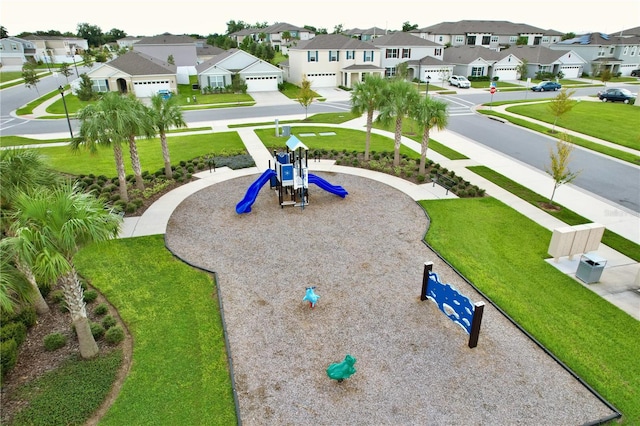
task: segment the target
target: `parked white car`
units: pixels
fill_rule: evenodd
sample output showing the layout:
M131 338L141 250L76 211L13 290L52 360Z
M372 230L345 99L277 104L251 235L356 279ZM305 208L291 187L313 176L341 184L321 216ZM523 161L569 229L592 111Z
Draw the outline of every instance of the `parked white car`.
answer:
M461 88L470 88L471 84L469 80L466 77L458 75L454 75L449 78L449 84Z

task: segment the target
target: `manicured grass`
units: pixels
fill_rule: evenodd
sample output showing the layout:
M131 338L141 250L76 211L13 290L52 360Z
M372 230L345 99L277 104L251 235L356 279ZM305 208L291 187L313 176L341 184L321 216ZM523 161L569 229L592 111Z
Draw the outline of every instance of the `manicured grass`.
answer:
M548 202L548 198L544 197L485 166L472 166L467 168L471 171L485 178L504 189L535 206L540 208L540 203ZM640 263L640 245L633 242L607 229L606 229L602 238L602 242L606 245ZM556 211L545 211L549 214L555 217L570 226L588 223L591 223L591 221L564 207L560 206L562 210Z
M0 147L18 146L29 145L42 144L46 144L62 142L69 142L69 138L61 139L53 139L41 140L29 138L18 136L2 136L0 139Z
M56 96L60 96L60 92L56 89L28 103L25 107L19 108L16 112L17 115L24 115L33 113L33 109L42 103ZM68 86L65 86L65 89L68 89ZM64 114L64 109L63 112Z
M73 175L86 174L104 175L111 177L116 176L115 162L112 148L108 147L100 148L97 154L93 155L84 149L74 152L67 145L58 147L35 148L44 156L48 164L55 170ZM246 153L246 148L236 131L231 132L170 136L168 141L172 164L174 164L208 154L221 155L236 153ZM141 161L142 171L154 172L162 168L164 164L159 139L141 140L137 141L138 150ZM128 175L132 172L128 150L126 145L123 150L125 166Z
M133 337L133 360L131 369L117 399L101 421L100 425L185 425L208 424L231 425L237 423L231 381L228 368L224 337L215 284L211 275L192 268L175 258L165 247L162 235L116 240L83 249L75 259L78 268L109 300L117 309Z
M22 72L20 71L2 71L4 72L0 72L0 83L4 83L17 79L21 79L22 77Z
M412 118L407 118L403 120L402 127L402 135L411 139L421 144L422 140L422 129ZM468 159L466 156L446 146L431 138L429 139L429 150L432 150L442 155L451 160ZM395 123L390 123L386 126L380 122L374 122L373 127L378 129L387 131L395 134Z
M578 137L570 136L571 142L577 145L633 164L640 165L640 157L631 153L623 151ZM520 118L494 111L486 110L479 110L478 112L484 115L498 117L516 125L530 129L554 138L560 138L561 132L552 133L550 128L530 121L523 118Z
M640 376L638 372L637 353L640 322L630 316L544 261L552 233L497 200L488 197L480 199L431 200L420 202L431 218L430 227L425 239L428 243L518 323L623 413L626 424L640 424Z
M358 116L349 112L336 112L334 113L318 113L310 116L305 119L289 120L279 120L279 125L297 123L315 123L336 124L340 124L353 119L358 118ZM260 122L237 124L228 125L229 128L233 128L252 127L274 125L273 120L268 122Z
M284 82L283 84L284 88L281 92L290 99L297 100L300 87L288 82ZM317 93L314 91L312 91L315 98L320 98L321 96Z
M88 105L93 104L97 101L81 101L77 96L67 92L65 94L65 102L67 106L67 109L70 115L74 115L82 108L86 107ZM65 113L64 104L61 97L58 92L59 98L46 108L46 112L51 114L55 114L64 115Z
M331 149L340 150L364 152L366 132L350 129L326 127L300 126L291 127L291 133L303 142L310 150L320 149L333 150ZM288 138L275 136L274 128L266 128L264 129L256 129L255 132L260 138L267 148L284 149ZM371 136L370 148L371 152L394 152L394 143L393 139L381 135L373 134ZM400 153L414 159L419 158L419 154L404 146L401 146ZM320 132L336 132L335 136L319 136ZM317 136L300 136L304 133L315 133Z
M15 415L11 426L34 425L48 426L63 425L82 425L90 418L103 402L109 393L123 359L122 350L116 350L91 360L69 359L62 366L23 386L16 392L16 396L28 400L28 405Z
M640 135L637 124L640 120L640 108L635 108L631 105L619 103L585 102L575 102L572 110L568 112L558 119L556 126L572 130L601 139L616 143L629 148L640 150ZM555 119L546 103L508 107L507 111L532 118L552 124Z

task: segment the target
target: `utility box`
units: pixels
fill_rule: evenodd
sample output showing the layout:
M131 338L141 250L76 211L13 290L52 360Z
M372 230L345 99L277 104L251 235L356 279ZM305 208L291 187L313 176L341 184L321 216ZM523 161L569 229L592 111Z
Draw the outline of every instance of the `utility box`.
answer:
M607 261L596 254L586 253L581 256L577 271L576 272L576 277L587 284L596 283L600 280L603 271L606 265Z
M289 137L291 134L291 127L288 125L283 125L282 128L282 136L287 137Z

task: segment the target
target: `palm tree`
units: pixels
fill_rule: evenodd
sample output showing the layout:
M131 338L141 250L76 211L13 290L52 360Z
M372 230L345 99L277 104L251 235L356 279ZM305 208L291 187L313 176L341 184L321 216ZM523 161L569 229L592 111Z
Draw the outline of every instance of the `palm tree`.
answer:
M412 83L399 79L394 79L388 85L383 96L384 100L380 108L379 120L386 124L390 123L393 119L395 122L394 166L399 166L400 160L400 151L402 131L402 124L404 117L408 115L415 105L419 100L419 95Z
M182 111L178 105L176 97L171 97L165 100L161 95L157 94L151 98L151 104L150 111L155 128L159 134L164 162L165 174L168 179L172 179L172 173L170 155L167 141L166 132L170 127L174 127L178 128L187 126L183 118Z
M13 313L19 307L33 302L33 297L35 293L31 284L26 278L23 273L18 270L12 260L13 256L9 251L9 247L5 244L3 239L0 245L0 311L4 312Z
M20 150L10 149L0 151L0 176L2 176L2 185L0 185L0 230L3 235L11 236L10 224L15 208L15 200L20 192L27 192L39 187L51 187L60 181L60 177L46 166L42 157L34 150ZM9 246L2 239L3 261L6 265L8 275L4 279L17 279L18 274L23 275L18 279L27 281L31 287L29 299L33 302L37 314L44 314L49 312L49 308L40 291L37 279L30 266L19 257L19 253Z
M78 337L81 357L88 358L95 356L98 352L98 348L91 332L83 296L83 292L73 260L76 253L87 244L104 241L117 236L122 219L116 214L105 208L104 202L87 193L83 192L77 184L65 183L52 190L39 188L29 194L23 192L17 196L12 232L14 236L8 238L10 245L20 250L20 258L25 260L39 276L44 277L51 282L59 282Z
M141 174L141 168L135 140L136 135L141 134L148 136L153 136L153 125L148 111L137 99L126 96L122 96L116 92L107 92L97 103L86 106L79 111L77 115L81 122L79 137L74 139L71 144L72 149L78 149L83 145L92 152L97 152L99 146L111 146L113 150L119 182L120 197L125 203L129 201L122 146L125 141L129 144L129 150L137 188L144 191L144 184Z
M448 124L448 104L442 101L427 96L422 98L415 104L411 114L412 118L420 125L423 126L423 135L421 143L421 155L419 169L419 174L424 175L426 167L426 157L430 135L430 130L435 127L439 130L445 129Z
M379 108L384 99L383 96L387 82L383 77L378 74L374 74L366 77L365 81L356 83L351 94L352 113L360 115L366 111L367 113L367 125L364 160L368 162L370 151L370 141L373 118L374 111Z

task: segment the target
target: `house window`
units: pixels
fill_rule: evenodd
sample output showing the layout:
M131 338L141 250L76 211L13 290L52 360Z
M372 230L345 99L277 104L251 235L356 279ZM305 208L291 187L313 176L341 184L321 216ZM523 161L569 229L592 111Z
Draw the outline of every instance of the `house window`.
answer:
M439 42L442 43L443 41L443 36L439 36Z
M364 51L363 60L365 62L373 62L374 60L374 51Z
M476 43L476 36L469 36L468 35L466 44L469 45L475 45Z
M402 58L410 58L411 56L411 49L404 49L403 47L402 52Z
M625 46L623 51L623 55L626 56L628 53L629 47L627 46Z
M108 81L106 80L92 80L92 90L95 92L108 92L109 90L108 85Z
M514 44L517 43L517 36L510 36L509 38L509 42L510 44Z
M442 56L442 50L441 48L437 48L435 49L434 50L434 55L437 56Z
M490 43L491 37L489 36L483 36L482 39L482 45L489 45Z
M637 50L636 46L632 46L631 49L630 57L631 56L635 56L636 54L636 48Z
M396 68L394 67L388 67L386 68L385 69L385 77L392 77L396 75Z
M499 37L497 36L491 36L491 43L498 43L499 41Z
M16 51L17 49L18 51L17 44L15 43L11 43L11 46L12 50Z
M606 54L605 50L602 47L598 52L597 56L600 57L604 57Z
M464 37L459 35L455 37L455 42L456 44L460 44L464 43Z
M329 62L337 62L339 59L339 51L329 51Z
M545 44L549 44L550 40L548 36L542 38L542 43Z
M484 67L472 67L471 74L471 76L475 77L479 77L484 75Z
M318 60L318 51L308 51L308 62L317 62Z
M614 53L615 48L613 47L611 47L609 53L611 55L615 54Z
M346 58L347 60L351 59L355 59L355 51L351 50L353 51L346 51Z
M386 49L386 58L398 58L398 49Z
M207 76L208 80L209 86L215 88L224 88L225 86L224 76L220 75L213 75L211 76Z

